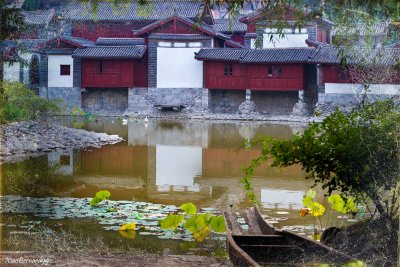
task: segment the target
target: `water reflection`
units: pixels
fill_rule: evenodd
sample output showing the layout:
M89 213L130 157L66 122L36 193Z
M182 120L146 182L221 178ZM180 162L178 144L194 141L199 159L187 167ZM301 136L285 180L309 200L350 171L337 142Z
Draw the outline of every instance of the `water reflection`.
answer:
M6 176L14 172L22 173L32 169L32 165L45 162L49 167L57 166L56 173L70 178L71 183L60 185L55 189L53 183L49 183L51 194L56 196L91 197L100 189L108 189L115 200L135 200L178 205L191 200L199 206L220 207L231 205L238 208L249 205L239 180L243 175L242 168L261 153L259 148L241 149L245 140L268 134L275 138L286 139L291 137L294 132L301 131L301 127L293 128L287 125L263 123L244 123L184 122L156 120L145 123L141 120L129 120L127 124L117 119L112 119L100 119L96 122L83 122L84 128L94 131L120 135L126 140L122 143L97 149L84 151L72 151L62 154L55 152L39 159L28 160L22 165L18 163L3 165L3 172ZM265 209L278 210L291 210L296 213L301 204L301 197L311 184L303 180L304 175L298 165L278 171L265 165L257 169L253 182L255 193ZM12 179L2 179L3 188L7 188L13 183ZM67 125L68 121L57 120L58 123Z

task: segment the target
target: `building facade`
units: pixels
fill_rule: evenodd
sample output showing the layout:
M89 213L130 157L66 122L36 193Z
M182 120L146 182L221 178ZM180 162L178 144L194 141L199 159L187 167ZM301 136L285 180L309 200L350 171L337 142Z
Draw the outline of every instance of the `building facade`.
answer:
M344 77L339 50L331 45L334 32L332 22L319 18L298 30L289 9L286 18L287 26L279 32L266 18L259 4L247 6L240 19L221 18L221 14L200 1L169 1L153 0L146 6L131 3L116 9L110 2L100 2L96 13L92 12L92 5L83 2L71 1L61 10L33 11L25 13L27 23L31 25L33 36L37 41L26 57L29 64L6 64L4 69L6 80L24 82L38 89L40 96L50 99L62 99L66 110L78 107L90 112L135 113L155 113L167 110L178 110L184 113L296 114L301 115L311 114L318 103L324 104L353 103L346 100L360 84ZM370 94L389 96L400 94L399 82L395 80L389 84L373 85ZM399 58L398 47L387 48L394 60Z

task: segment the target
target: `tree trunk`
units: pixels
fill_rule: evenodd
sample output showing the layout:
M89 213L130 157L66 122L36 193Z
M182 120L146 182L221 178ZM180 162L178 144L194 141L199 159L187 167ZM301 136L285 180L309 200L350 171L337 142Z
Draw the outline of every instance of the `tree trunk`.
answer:
M0 95L3 95L4 93L3 83L4 77L4 62L2 54L2 52L0 49Z

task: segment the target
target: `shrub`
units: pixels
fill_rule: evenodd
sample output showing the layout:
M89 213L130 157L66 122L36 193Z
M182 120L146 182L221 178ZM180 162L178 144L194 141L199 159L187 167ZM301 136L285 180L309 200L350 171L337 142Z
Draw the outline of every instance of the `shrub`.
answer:
M30 119L35 119L43 115L60 111L59 105L55 102L45 99L39 97L32 91L20 83L12 82L4 82L4 94L0 94L0 122L2 123Z

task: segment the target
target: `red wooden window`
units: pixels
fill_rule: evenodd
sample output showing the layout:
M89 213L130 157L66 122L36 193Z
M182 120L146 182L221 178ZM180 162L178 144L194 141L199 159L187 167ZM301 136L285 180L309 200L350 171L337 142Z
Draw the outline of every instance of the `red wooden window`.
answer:
M60 65L60 75L70 76L68 75L72 74L69 72L71 72L70 67L72 66L68 65Z
M268 77L281 77L282 75L282 68L280 66L278 67L274 65L270 65L268 68Z
M232 76L233 74L233 68L232 64L225 64L224 67L224 75L227 76Z

